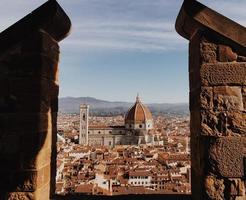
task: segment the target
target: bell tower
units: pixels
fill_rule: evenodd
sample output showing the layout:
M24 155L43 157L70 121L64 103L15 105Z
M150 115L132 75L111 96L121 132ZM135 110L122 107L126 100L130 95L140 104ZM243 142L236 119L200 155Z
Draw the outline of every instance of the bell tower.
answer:
M89 105L81 105L80 108L80 127L79 140L79 144L86 145L88 145L88 126L89 110Z

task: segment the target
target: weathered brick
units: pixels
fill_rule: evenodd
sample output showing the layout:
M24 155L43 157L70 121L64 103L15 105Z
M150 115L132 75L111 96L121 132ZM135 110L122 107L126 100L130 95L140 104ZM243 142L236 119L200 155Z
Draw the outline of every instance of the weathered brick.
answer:
M216 64L203 64L200 71L202 84L204 86L208 86L231 85L235 85L233 86L246 84L246 63L218 63Z

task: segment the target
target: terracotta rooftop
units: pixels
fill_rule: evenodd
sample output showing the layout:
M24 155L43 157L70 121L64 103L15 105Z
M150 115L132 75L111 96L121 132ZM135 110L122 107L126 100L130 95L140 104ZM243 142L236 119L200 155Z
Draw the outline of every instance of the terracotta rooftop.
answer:
M90 124L89 129L104 129L106 130L111 129L109 130L118 129L123 129L126 127L122 126L113 126L99 125L91 125Z

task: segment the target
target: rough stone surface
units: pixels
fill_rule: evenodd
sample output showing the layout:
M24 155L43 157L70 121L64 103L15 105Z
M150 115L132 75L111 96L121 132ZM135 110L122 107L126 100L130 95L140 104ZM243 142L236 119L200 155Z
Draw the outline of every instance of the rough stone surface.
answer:
M219 87L214 87L214 96L213 98L214 110L218 111L231 110L244 110L243 106L243 102L241 90L241 87L237 87L221 86L217 86Z
M206 33L198 32L192 38L190 45L190 64L189 68L190 82L191 139L192 179L192 198L202 200L225 200L246 199L245 190L244 158L246 157L246 88L246 64L243 56L239 55L227 44L220 44L221 40L215 41L215 37L209 37Z
M14 193L9 193L7 197L7 200L33 200L35 199L33 194L32 193L16 192L12 192Z
M224 184L224 180L222 179L218 179L218 178L211 175L212 176L207 176L205 179L205 187L207 195L210 198L208 199L219 200L224 200L224 191L225 187Z
M244 176L244 170L243 159L246 155L246 138L242 137L225 137L221 138L217 138L216 140L211 142L208 155L210 159L210 163L215 171L214 172L223 177L230 178L240 178Z
M218 60L221 62L232 62L237 60L237 54L233 52L231 48L228 46L223 45L219 45L218 50Z
M200 99L201 103L200 104L201 108L210 110L211 109L213 108L213 91L212 87L201 87Z
M235 196L244 196L245 194L245 185L244 180L240 179L238 179L232 178L234 179L229 179L230 187L230 189L229 194Z
M215 64L205 64L201 66L201 77L202 85L206 86L227 85L233 85L237 86L238 85L240 86L244 84L246 85L246 63L219 63Z

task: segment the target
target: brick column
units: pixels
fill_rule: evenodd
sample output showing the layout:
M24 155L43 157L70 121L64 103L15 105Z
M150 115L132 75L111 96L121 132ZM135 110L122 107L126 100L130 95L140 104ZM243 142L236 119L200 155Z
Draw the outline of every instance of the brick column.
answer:
M177 19L176 24L176 29L178 33L190 41L189 48L189 67L190 89L191 137L192 184L192 198L195 200L246 200L246 195L245 191L246 171L246 99L245 95L246 81L246 29L238 24L219 14L196 1L185 0Z
M58 71L59 49L58 42L65 38L69 32L71 26L71 22L66 14L55 0L48 1L28 15L20 20L0 34L0 137L0 199L9 200L48 200L54 193L55 189L56 155L56 117L58 109Z

